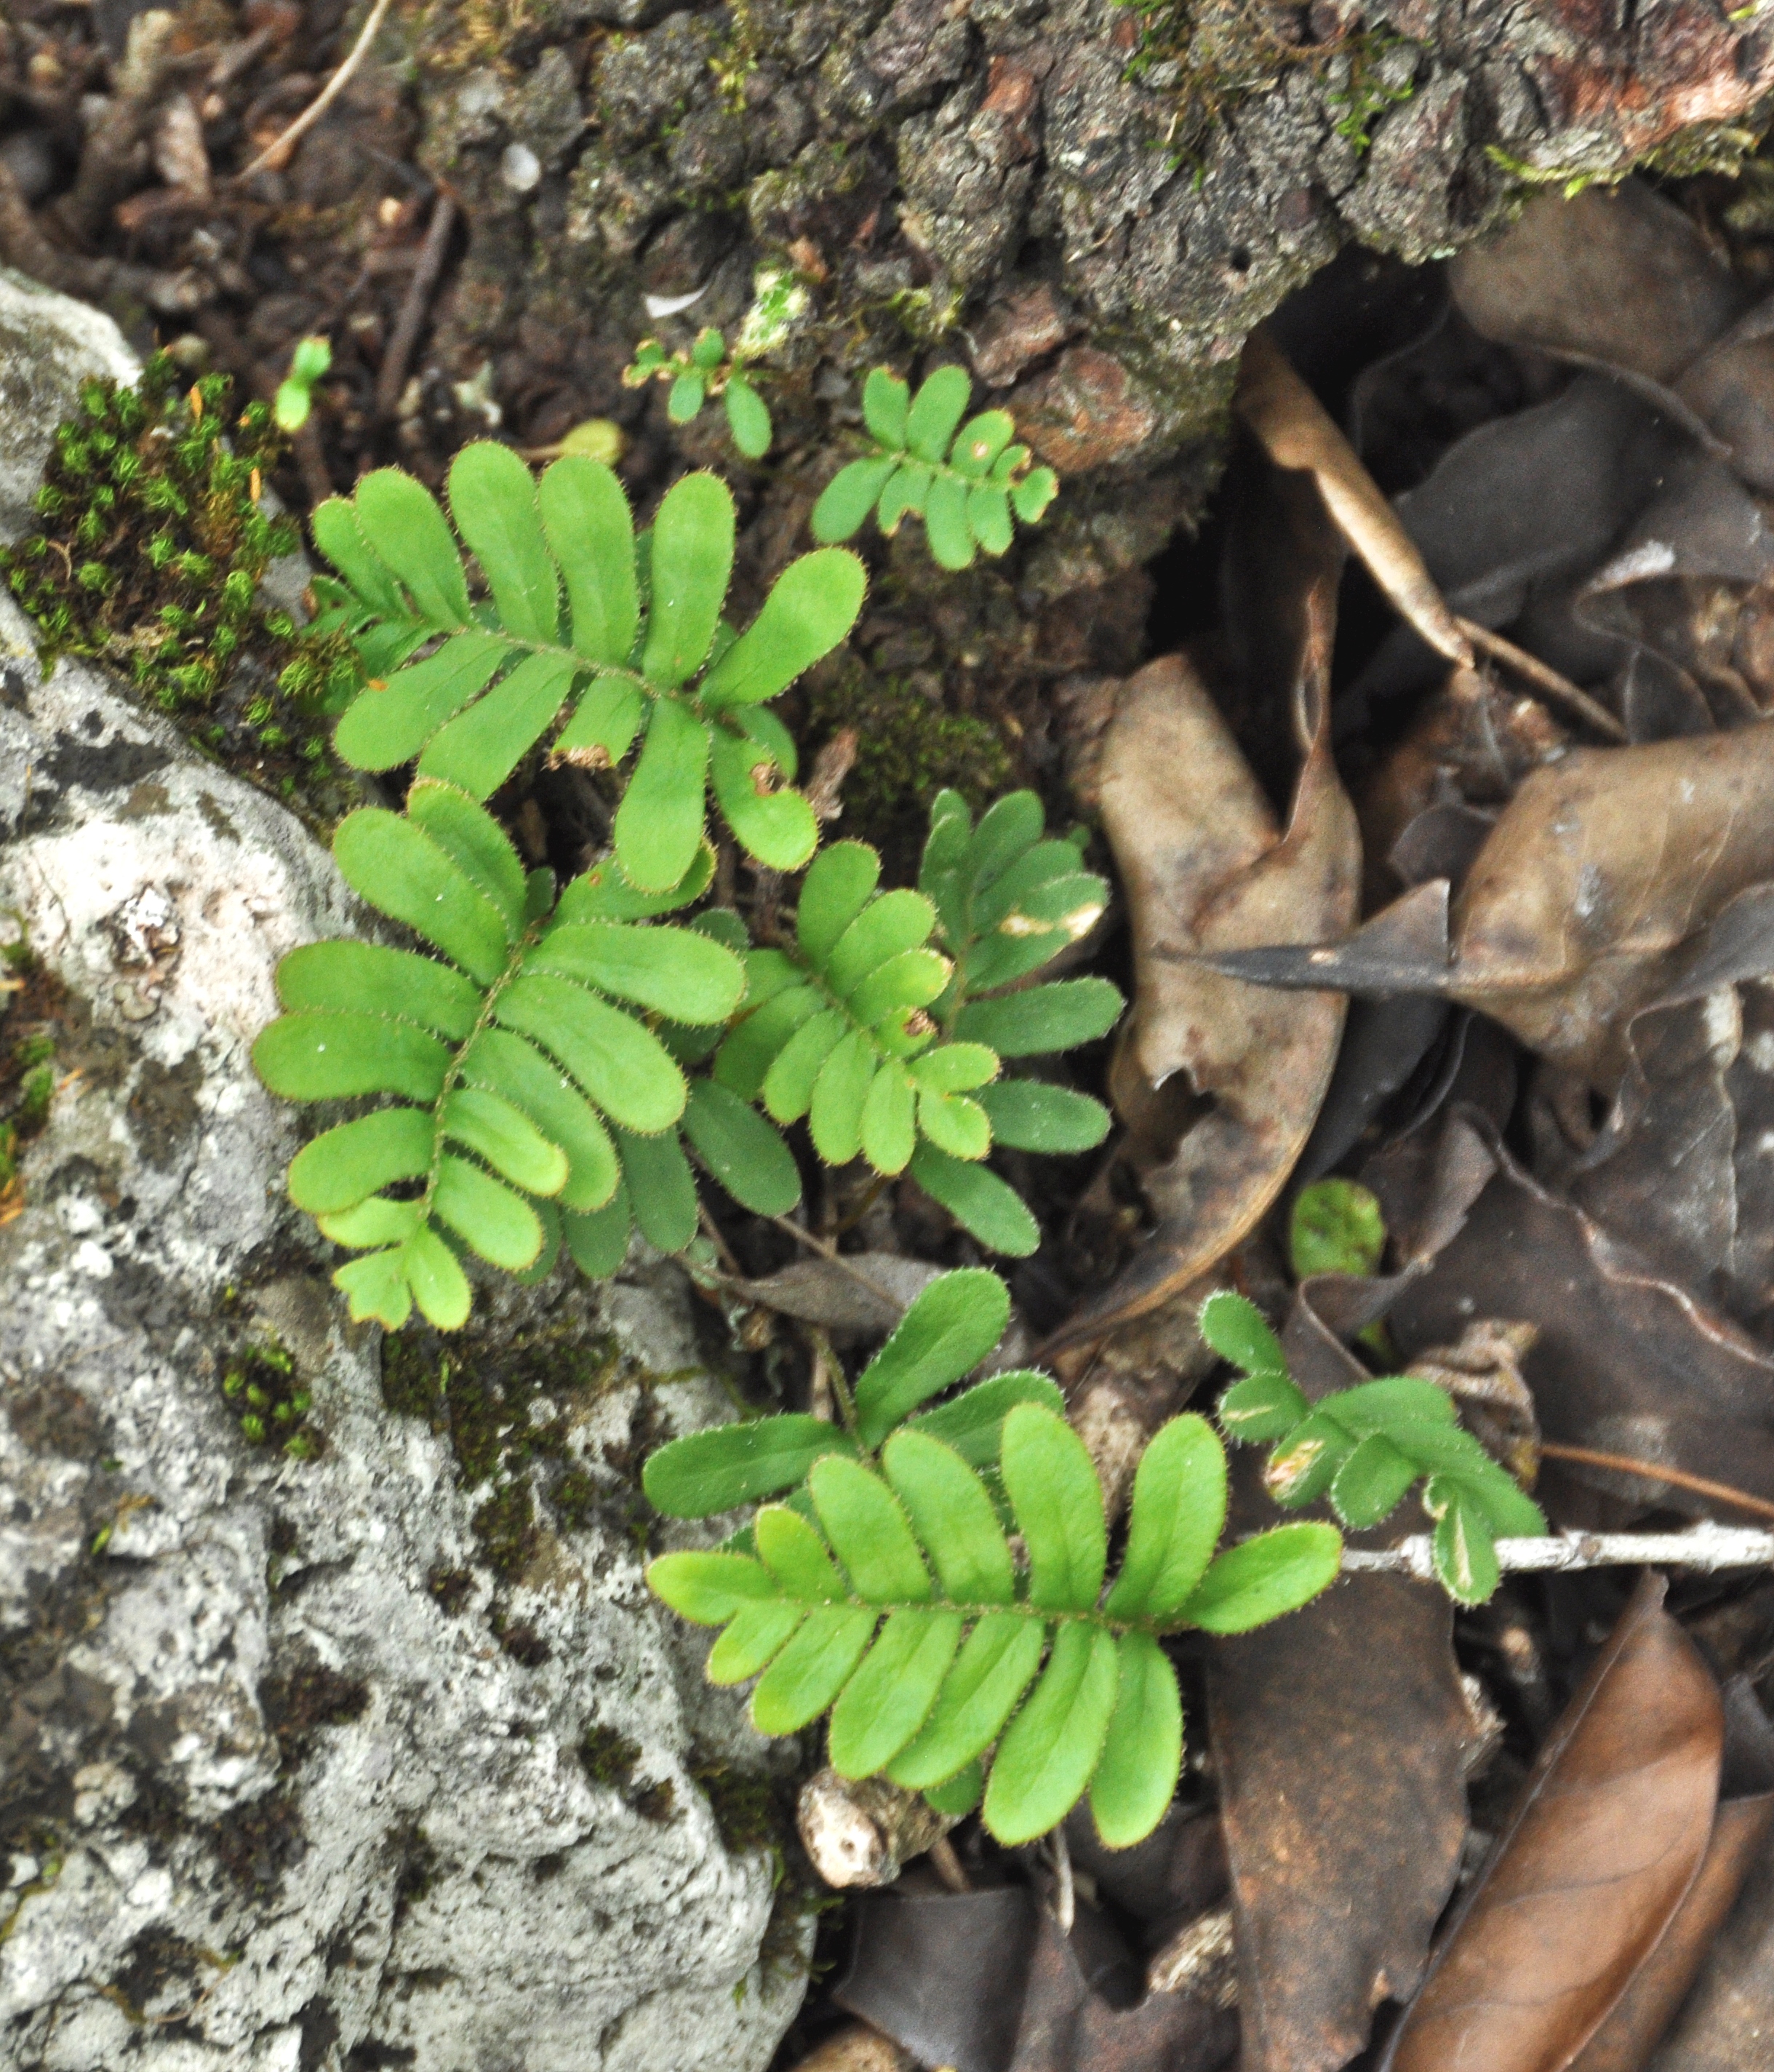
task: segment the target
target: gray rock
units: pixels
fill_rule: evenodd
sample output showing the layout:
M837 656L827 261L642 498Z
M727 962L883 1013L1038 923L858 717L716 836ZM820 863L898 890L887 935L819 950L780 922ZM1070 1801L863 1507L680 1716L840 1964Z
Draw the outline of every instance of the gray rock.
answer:
M97 375L133 381L140 366L113 319L101 312L0 266L0 537L9 541L32 528L31 506L55 425L75 410L82 383Z
M703 1684L696 1645L647 1595L633 1533L634 1457L653 1436L724 1416L675 1267L635 1264L604 1296L565 1278L492 1299L493 1324L452 1346L453 1373L404 1340L404 1367L441 1385L436 1421L474 1417L505 1359L554 1362L524 1404L556 1481L520 1531L497 1503L529 1487L518 1449L499 1440L487 1486L467 1490L446 1435L388 1406L378 1336L349 1326L317 1244L282 1197L295 1120L253 1077L248 1046L273 1010L273 968L292 944L352 926L351 899L326 856L275 803L199 760L88 669L65 664L43 684L15 614L0 610L0 918L16 912L43 968L7 1018L55 1015L57 1092L0 1227L0 2066L72 2071L342 2072L347 2052L371 2042L426 2072L761 2072L803 1989L805 1926L786 1916L760 1955L774 1901L768 1853L728 1852L692 1762L761 1772L772 1759L729 1697ZM250 1441L231 1372L308 1395L314 1458Z

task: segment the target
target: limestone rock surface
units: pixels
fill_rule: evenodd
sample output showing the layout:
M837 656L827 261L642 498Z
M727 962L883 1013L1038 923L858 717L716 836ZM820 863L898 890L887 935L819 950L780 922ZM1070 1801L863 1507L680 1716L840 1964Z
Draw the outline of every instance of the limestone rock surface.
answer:
M97 375L133 380L140 368L113 319L102 312L0 266L0 538L10 540L31 529L31 507L54 427L77 406L80 385Z
M675 1267L635 1265L602 1297L581 1281L516 1290L471 1341L388 1349L347 1318L281 1187L297 1128L252 1075L248 1046L273 1009L272 971L285 949L354 924L350 898L325 852L275 803L206 763L87 668L64 664L46 684L10 606L0 606L0 939L22 926L39 960L0 1023L0 1053L35 1026L53 1034L56 1092L0 1220L0 2067L68 2072L343 2072L396 2064L421 2072L762 2072L801 1992L805 1937L783 1921L760 1956L774 1902L768 1852L725 1844L701 1778L760 1774L770 1757L643 1588L633 1473L644 1441L723 1415ZM505 1391L529 1424L503 1430L487 1376L528 1359L533 1385ZM385 1402L384 1350L405 1356L405 1399Z

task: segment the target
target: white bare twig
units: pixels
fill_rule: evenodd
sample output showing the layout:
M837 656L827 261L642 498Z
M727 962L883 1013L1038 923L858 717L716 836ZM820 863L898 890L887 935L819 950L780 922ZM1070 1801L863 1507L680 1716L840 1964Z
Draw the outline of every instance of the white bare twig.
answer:
M269 166L281 166L294 144L320 118L354 74L368 51L388 11L391 0L376 0L355 44L315 100L281 135L235 177L243 182Z
M1619 1565L1669 1565L1707 1572L1749 1568L1774 1568L1774 1529L1726 1526L1708 1522L1681 1531L1591 1533L1570 1531L1554 1536L1498 1539L1495 1545L1500 1568L1505 1573L1566 1572ZM1430 1581L1435 1577L1430 1536L1419 1534L1383 1551L1345 1548L1341 1563L1345 1573L1402 1573Z

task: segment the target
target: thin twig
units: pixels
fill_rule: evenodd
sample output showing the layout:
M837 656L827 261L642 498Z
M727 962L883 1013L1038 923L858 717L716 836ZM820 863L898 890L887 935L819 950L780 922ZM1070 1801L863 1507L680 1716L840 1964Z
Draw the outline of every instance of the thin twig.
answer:
M359 66L389 8L390 0L376 0L354 46L314 101L279 137L235 177L241 183L273 166L281 166L294 144L320 119Z
M1628 734L1621 722L1589 694L1505 636L1464 617L1456 617L1456 623L1473 646L1529 682L1548 701L1567 707L1574 716L1604 738L1621 745L1628 742Z
M767 1219L784 1231L835 1265L890 1309L902 1314L908 1305L848 1258L839 1253L835 1246L800 1227L786 1216L774 1214Z
M440 191L435 201L429 227L403 303L379 370L375 396L376 416L384 420L395 413L406 378L408 369L443 263L458 214L452 196Z
M1595 1468L1681 1489L1774 1521L1774 1504L1725 1483L1702 1478L1684 1470L1604 1451L1543 1441L1538 1449L1542 1457Z
M1677 1532L1564 1533L1553 1536L1499 1539L1495 1544L1499 1567L1505 1573L1567 1572L1613 1566L1666 1565L1708 1572L1753 1568L1774 1568L1774 1531L1745 1527L1725 1527L1710 1522ZM1386 1550L1344 1549L1342 1569L1349 1573L1401 1573L1429 1581L1435 1577L1431 1536L1416 1535Z
M947 1889L952 1893L963 1893L972 1890L971 1883L948 1837L942 1835L932 1844L927 1853L930 1866Z
M703 1231L713 1245L730 1275L741 1281L745 1278L744 1269L705 1204L698 1202L698 1219Z

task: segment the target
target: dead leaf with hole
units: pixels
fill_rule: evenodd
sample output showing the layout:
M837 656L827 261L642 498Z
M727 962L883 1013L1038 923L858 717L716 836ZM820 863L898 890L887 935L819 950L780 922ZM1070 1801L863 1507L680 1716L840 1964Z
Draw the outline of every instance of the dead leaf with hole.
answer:
M1223 976L1199 961L1201 952L1258 942L1320 943L1347 928L1357 912L1361 857L1355 816L1330 754L1328 686L1333 594L1328 578L1313 589L1305 650L1291 688L1296 737L1304 758L1287 827L1280 827L1204 680L1186 656L1163 657L1127 684L1104 747L1102 812L1128 905L1135 956L1135 1003L1119 1051L1113 1083L1123 1118L1148 1138L1141 1179L1157 1226L1116 1281L1049 1340L1048 1350L1083 1342L1156 1306L1236 1246L1277 1198L1308 1137L1335 1062L1345 1002L1333 992L1285 997ZM1185 1087L1192 1103L1169 1111L1173 1142L1163 1141L1164 1100Z
M1713 1675L1678 1624L1662 1610L1665 1579L1648 1574L1544 1746L1485 1868L1464 1899L1423 1985L1382 2058L1382 2072L1445 2072L1456 2066L1492 2072L1561 2072L1594 2036L1669 1927L1701 1868L1712 1837L1724 1734L1723 1707Z

